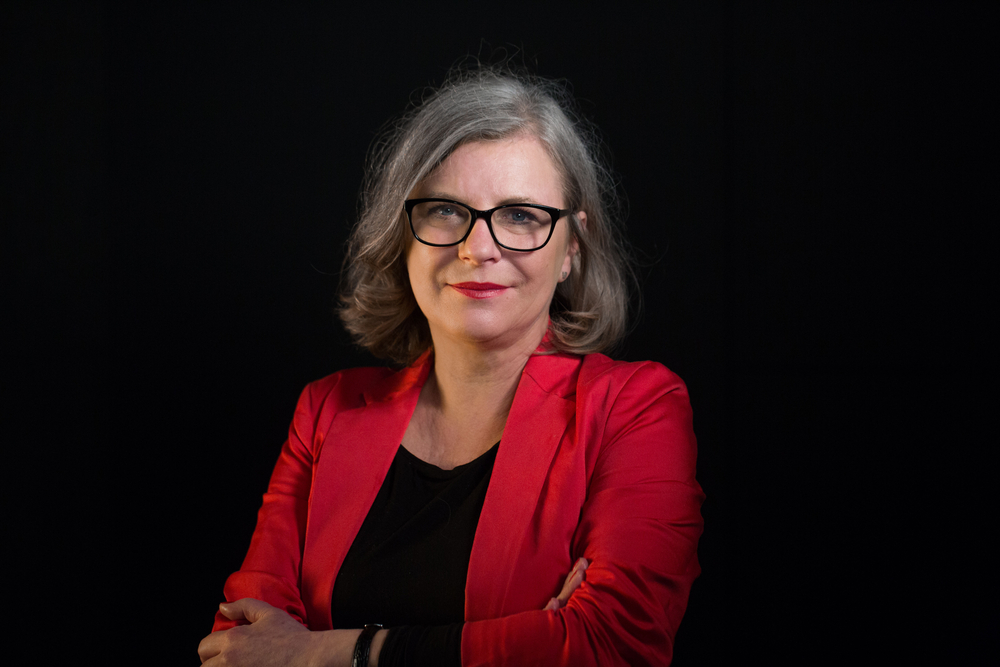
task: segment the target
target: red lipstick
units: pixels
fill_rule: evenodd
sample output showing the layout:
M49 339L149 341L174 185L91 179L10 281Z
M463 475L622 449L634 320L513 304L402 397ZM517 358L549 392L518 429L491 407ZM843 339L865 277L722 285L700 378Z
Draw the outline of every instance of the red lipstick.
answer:
M492 283L466 282L449 284L452 288L469 297L477 299L482 299L491 298L499 295L508 288L505 286Z

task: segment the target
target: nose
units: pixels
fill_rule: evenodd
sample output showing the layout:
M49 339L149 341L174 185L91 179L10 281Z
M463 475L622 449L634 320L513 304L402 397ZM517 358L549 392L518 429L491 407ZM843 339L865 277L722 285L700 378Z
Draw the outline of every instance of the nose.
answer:
M481 216L472 221L472 228L464 241L459 246L459 254L460 258L479 263L494 259L499 259L501 253L492 236L484 218Z

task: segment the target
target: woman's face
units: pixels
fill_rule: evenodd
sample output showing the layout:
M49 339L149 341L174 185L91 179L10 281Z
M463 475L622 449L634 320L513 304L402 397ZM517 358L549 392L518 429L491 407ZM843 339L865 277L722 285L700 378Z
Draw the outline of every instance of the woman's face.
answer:
M562 274L570 272L572 258L577 250L566 216L556 222L551 239L543 248L530 252L515 252L498 247L483 219L478 219L464 242L452 247L430 247L411 238L406 254L408 274L417 303L428 321L436 348L447 340L470 342L493 349L522 348L532 352L546 332L550 303ZM531 135L524 134L498 141L479 141L462 145L410 193L410 198L432 197L459 201L481 211L511 203L531 203L563 209L566 204L562 190L562 179L542 143Z

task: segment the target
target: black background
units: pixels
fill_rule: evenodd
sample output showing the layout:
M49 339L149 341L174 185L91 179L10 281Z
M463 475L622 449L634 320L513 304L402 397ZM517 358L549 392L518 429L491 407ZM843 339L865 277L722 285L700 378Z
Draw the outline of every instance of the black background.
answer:
M22 342L9 350L12 373L11 528L21 569L10 571L31 614L28 627L80 628L81 648L114 658L138 650L146 664L196 664L195 647L209 630L225 576L239 566L298 393L307 382L344 367L378 363L352 346L332 315L342 246L354 215L366 152L379 129L464 56L510 56L541 75L569 79L585 113L600 126L628 205L628 235L640 255L643 313L618 357L661 360L687 380L694 406L706 530L699 549L703 570L676 641L675 665L725 665L752 658L772 664L821 664L848 659L985 664L984 646L996 647L994 504L990 496L997 355L992 321L996 210L994 26L987 3L667 3L650 12L618 5L385 4L353 9L319 3L24 4L10 10L3 43L3 183L9 323Z

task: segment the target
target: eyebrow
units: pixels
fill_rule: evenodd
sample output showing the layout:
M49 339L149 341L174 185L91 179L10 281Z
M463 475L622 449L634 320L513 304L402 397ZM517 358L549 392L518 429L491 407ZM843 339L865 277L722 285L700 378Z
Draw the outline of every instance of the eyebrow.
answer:
M515 204L532 204L546 206L550 204L543 204L533 199L533 197L521 196L513 196L502 199L496 206L505 206ZM426 194L424 198L445 199L460 202L466 204L456 197L448 193L440 191L433 191Z

